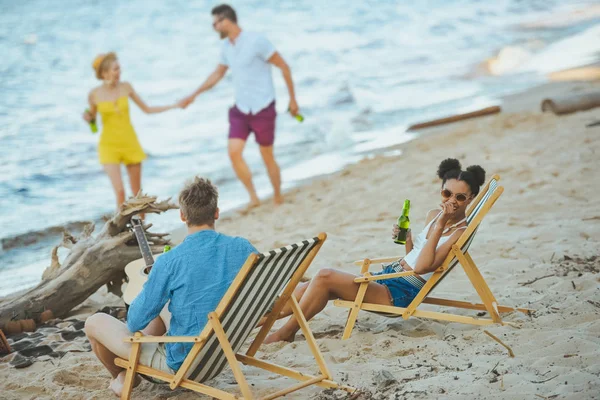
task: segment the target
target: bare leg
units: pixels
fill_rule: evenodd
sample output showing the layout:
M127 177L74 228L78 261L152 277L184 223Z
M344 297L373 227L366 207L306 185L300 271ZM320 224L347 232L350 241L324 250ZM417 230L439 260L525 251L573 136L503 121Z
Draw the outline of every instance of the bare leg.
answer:
M300 301L310 282L306 282L299 284L295 290L292 295L296 298L297 301ZM284 318L292 314L292 309L288 302L286 303L280 312L277 318L278 319ZM259 322L258 321L257 327L261 326L267 321L267 316L263 316Z
M354 300L359 289L359 285L353 281L358 276L333 269L323 269L311 280L303 295L299 304L302 311L306 319L309 320L319 312L324 309L328 301L333 299ZM287 341L293 341L296 333L299 328L299 324L293 315L285 325L278 330L267 337L264 342L266 344L284 340ZM383 285L375 282L370 282L365 295L364 302L389 305L390 300L387 288Z
M132 164L126 165L127 171L129 178L130 182L130 186L132 190L132 194L135 196L140 192L141 188L141 176L142 166L141 162L136 164ZM144 220L145 215L140 213L140 219Z
M246 143L245 140L239 139L229 139L228 146L229 157L236 175L245 187L250 197L250 207L258 206L260 202L253 185L251 172L242 155Z
M126 165L127 171L129 177L131 190L132 189L133 196L137 195L141 188L141 179L142 163L132 164Z
M102 313L98 313L89 317L85 323L85 331L93 351L100 361L106 368L113 377L109 387L119 397L124 383L125 374L125 370L115 365L114 360L118 357L125 359L129 359L131 348L131 344L123 341L132 334L127 328L126 324L107 314ZM143 332L150 335L160 335L164 333L165 329L163 322L160 318L156 318L145 328ZM140 378L137 376L134 382L134 387L140 383Z
M298 302L300 302L310 283L311 282L306 282L299 284L295 290L294 289L293 296L295 297ZM286 304L282 309L279 315L278 319L287 317L288 316L292 314L292 310L291 306L287 303Z
M260 151L270 179L274 192L274 196L273 200L276 205L282 204L284 200L281 191L281 182L280 169L274 157L273 146L260 146Z
M104 164L103 167L111 182L116 197L117 205L117 210L125 200L125 191L122 180L120 164Z

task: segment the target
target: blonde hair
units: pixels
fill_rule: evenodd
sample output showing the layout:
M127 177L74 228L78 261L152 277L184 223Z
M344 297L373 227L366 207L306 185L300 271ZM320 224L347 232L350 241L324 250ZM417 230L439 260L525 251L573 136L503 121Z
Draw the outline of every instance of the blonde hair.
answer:
M110 52L105 54L100 54L93 60L92 66L95 71L97 79L103 80L103 75L109 68L112 62L117 60L117 56L115 52Z
M215 214L217 210L218 196L217 188L213 185L209 179L199 177L195 177L192 181L188 182L179 195L179 201L180 209L187 222L188 226L214 225L215 219Z

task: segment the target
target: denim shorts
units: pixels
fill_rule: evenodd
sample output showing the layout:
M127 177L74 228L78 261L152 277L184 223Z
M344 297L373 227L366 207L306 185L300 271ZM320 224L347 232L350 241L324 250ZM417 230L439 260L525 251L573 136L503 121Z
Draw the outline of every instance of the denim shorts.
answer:
M420 291L420 289L414 286L400 276L399 278L395 278L376 281L379 283L387 287L391 296L394 306L399 307L407 307ZM396 273L392 266L387 266L380 272L374 273L371 275L378 275Z

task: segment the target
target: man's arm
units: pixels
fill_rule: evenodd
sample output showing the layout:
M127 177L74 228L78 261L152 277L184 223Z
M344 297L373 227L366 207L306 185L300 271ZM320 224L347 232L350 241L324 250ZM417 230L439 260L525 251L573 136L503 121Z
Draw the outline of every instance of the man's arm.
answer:
M228 66L223 64L218 64L215 70L210 74L202 85L195 91L189 96L183 99L183 103L184 107L186 107L193 102L198 95L210 89L216 85L225 75L228 69Z
M295 116L298 114L299 108L297 102L296 102L294 86L290 68L288 65L278 52L275 52L268 60L268 62L279 68L282 72L283 77L285 81L288 91L290 100L289 101L289 110L292 115Z
M158 316L170 297L169 285L170 273L169 265L162 258L158 258L153 266L148 279L139 295L132 302L128 311L127 320L128 329L132 332L139 331L143 329L154 319Z

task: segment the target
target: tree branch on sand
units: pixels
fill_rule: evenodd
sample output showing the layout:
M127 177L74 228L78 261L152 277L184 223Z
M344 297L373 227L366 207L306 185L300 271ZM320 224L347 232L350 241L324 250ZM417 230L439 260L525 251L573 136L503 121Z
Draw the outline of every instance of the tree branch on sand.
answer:
M35 287L23 293L0 299L0 328L9 320L31 318L38 319L41 312L50 309L56 317L62 317L106 284L112 293L121 296L121 284L125 278L124 267L130 262L142 257L134 234L129 225L132 217L138 214L159 213L178 208L168 199L157 203L157 197L146 195L140 192L121 206L119 210L103 227L97 235L93 237L94 224L90 223L84 229L80 237L76 238L68 232L64 232L62 242L51 250L51 265L43 273L41 282ZM153 252L161 252L164 245L171 244L167 233L154 233L146 232L147 239ZM60 247L70 249L69 253L61 264L57 253ZM145 224L144 229L150 228L152 224Z

